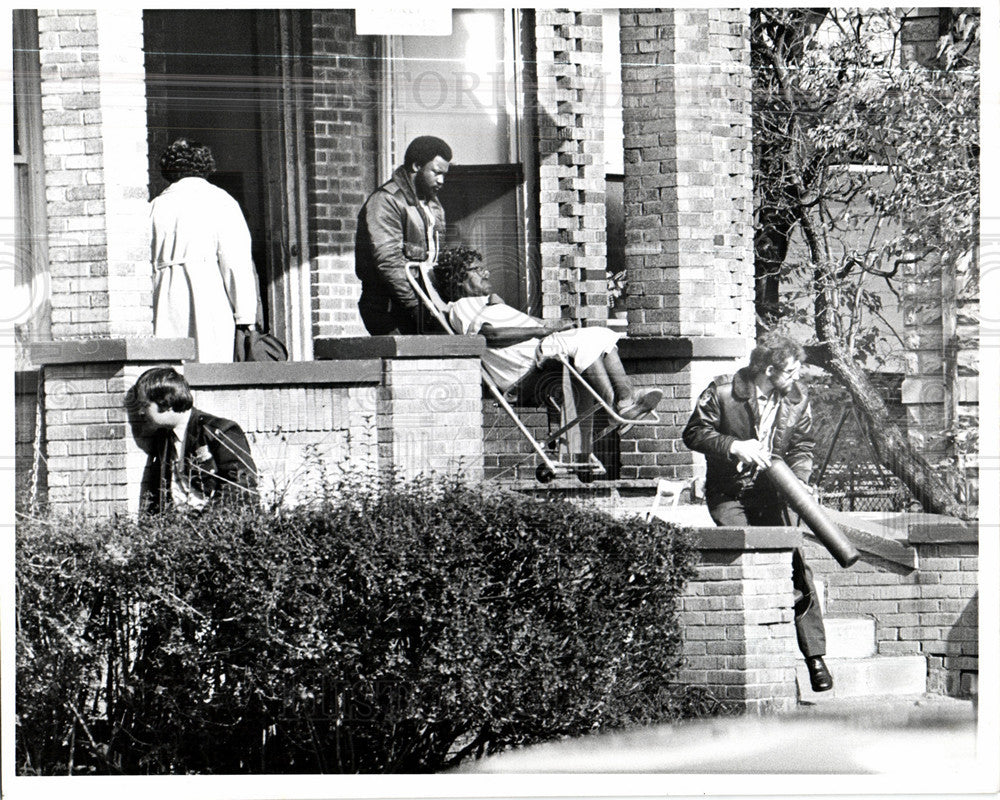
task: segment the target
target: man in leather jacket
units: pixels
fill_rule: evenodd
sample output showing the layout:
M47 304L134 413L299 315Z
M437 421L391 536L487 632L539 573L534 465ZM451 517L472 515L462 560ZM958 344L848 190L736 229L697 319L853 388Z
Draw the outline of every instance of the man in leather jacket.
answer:
M363 286L358 306L365 327L371 335L415 334L423 331L421 305L405 276L405 263L417 261L435 260L445 231L445 213L437 197L450 164L453 152L443 140L430 136L420 136L407 146L403 164L394 171L392 178L370 195L359 213L355 247L356 274Z
M193 407L192 393L185 379L172 368L161 367L148 370L139 377L134 389L135 400L139 413L152 430L152 447L144 481L145 489L142 508L153 514L174 508L197 512L215 503L258 503L257 473L246 436L238 424L233 421L212 415Z
M807 483L813 468L812 414L807 392L797 381L804 356L802 346L784 336L768 335L752 350L749 366L739 370L732 379L718 378L703 391L682 435L686 447L705 455L707 467L705 487L706 502L712 518L719 526L780 526L789 524L785 502L761 470L770 465L772 457L783 459L802 482ZM834 685L823 659L826 649L824 625L810 571L800 551L795 550L792 562L795 597L795 622L799 647L806 661L813 691L827 691Z

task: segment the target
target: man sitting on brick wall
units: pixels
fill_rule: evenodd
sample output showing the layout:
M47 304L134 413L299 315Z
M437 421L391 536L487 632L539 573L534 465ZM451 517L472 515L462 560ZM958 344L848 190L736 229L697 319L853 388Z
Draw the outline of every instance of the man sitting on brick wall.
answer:
M713 519L719 526L782 526L788 524L785 501L760 470L769 466L773 455L782 458L803 483L807 482L813 467L812 411L805 388L796 383L805 354L800 345L784 336L770 335L761 340L751 354L749 366L739 370L731 380L718 378L703 391L682 435L686 447L706 455L707 470L705 486L706 503ZM795 622L799 647L805 658L814 692L831 690L833 681L823 659L826 649L825 630L810 570L798 548L793 552L792 575L795 592Z
M493 293L488 270L477 264L478 255L469 263L439 264L434 273L443 298L448 301L448 319L454 330L467 335L481 334L486 338L487 350L483 357L484 365L501 390L506 391L544 361L561 356L569 357L576 368L601 397L627 419L636 419L652 411L662 399L662 391L654 389L637 393L625 372L615 344L622 335L605 327L576 328L570 320L544 321L507 306L498 295Z
M422 331L422 311L420 302L407 281L404 270L407 263L436 259L439 239L445 228L445 212L437 197L449 168L452 152L447 143L437 137L421 136L411 141L404 155L404 163L394 171L392 178L371 194L359 212L355 248L355 271L362 284L358 308L366 330L373 335L415 334Z
M141 507L153 513L172 507L198 511L215 502L257 502L257 472L245 434L238 424L230 420L214 416L194 408L192 392L186 380L173 369L164 367L147 370L139 378L133 390L138 409L154 432L154 443L147 471L147 492Z

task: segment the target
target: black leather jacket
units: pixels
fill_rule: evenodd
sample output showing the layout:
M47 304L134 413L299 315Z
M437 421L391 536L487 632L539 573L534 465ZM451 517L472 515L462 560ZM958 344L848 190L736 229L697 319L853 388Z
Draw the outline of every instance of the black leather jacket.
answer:
M757 415L753 379L749 368L742 368L729 380L724 377L717 378L702 393L682 435L686 447L706 455L707 470L705 490L706 496L717 495L737 497L754 483L756 470L737 471L737 459L728 452L734 440L756 439ZM789 394L781 400L777 411L771 454L782 458L803 482L807 482L813 468L813 452L815 445L812 433L812 413L806 389L796 383Z
M208 414L194 408L185 435L183 474L195 490L212 502L236 502L257 503L257 473L246 436L238 424L230 420ZM143 508L153 513L165 510L172 504L172 486L171 475L174 451L169 447L171 439L169 430L162 430L157 433L147 467Z
M405 276L404 265L412 261L424 261L428 257L427 238L427 223L418 202L412 179L403 166L395 170L392 178L371 194L359 212L355 246L355 271L362 284L362 292L359 304L382 311L397 311L415 318L421 305ZM439 241L445 228L445 212L437 199L431 199L426 204L435 217L435 236Z

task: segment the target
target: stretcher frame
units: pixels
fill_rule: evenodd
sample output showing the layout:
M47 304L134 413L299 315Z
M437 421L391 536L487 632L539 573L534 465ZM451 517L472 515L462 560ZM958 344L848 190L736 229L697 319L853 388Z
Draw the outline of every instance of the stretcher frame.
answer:
M558 403L550 396L545 399L560 416L560 426L541 441L526 426L488 371L485 365L481 363L481 376L485 386L519 431L527 440L541 461L536 467L535 476L540 483L548 483L556 477L573 474L583 483L591 483L597 476L606 474L605 466L594 455L592 446L587 453L570 451L567 434L591 420L600 408L608 415L609 423L591 442L595 442L617 429L622 433L634 426L655 425L659 423L659 416L652 410L635 419L624 418L597 392L564 355L551 358L561 363L563 378L563 392L572 391L573 383L581 387L594 401L584 413L575 413L575 400L570 407ZM462 335L453 329L446 316L447 303L442 299L434 287L431 274L435 264L429 260L424 262L408 262L404 270L407 279L420 301L439 323L447 335ZM547 448L559 449L559 456L555 458L547 452ZM511 388L512 389L523 383L527 375Z

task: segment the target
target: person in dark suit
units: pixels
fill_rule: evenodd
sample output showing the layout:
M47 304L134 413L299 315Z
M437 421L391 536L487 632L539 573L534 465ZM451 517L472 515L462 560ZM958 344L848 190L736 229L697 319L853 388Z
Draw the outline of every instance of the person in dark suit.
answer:
M773 457L782 458L803 483L807 483L813 468L812 412L806 389L797 382L805 355L801 345L786 337L773 334L762 339L751 353L749 366L740 369L731 379L717 378L701 394L681 437L688 448L705 455L707 467L705 486L706 503L713 519L719 526L780 526L789 525L785 501L761 470L769 466ZM795 620L798 644L806 662L813 691L828 691L834 684L823 658L826 651L825 628L810 570L800 550L794 550L792 563L795 594Z
M140 376L134 388L135 399L140 415L153 430L153 445L147 472L147 489L143 509L154 514L174 507L198 512L213 503L256 503L258 499L257 486L257 471L245 433L236 422L206 413L194 407L191 389L185 379L171 367L149 369Z
M371 194L359 212L355 248L355 271L362 284L358 308L363 322L370 335L394 335L426 332L420 302L406 279L405 266L408 262L435 261L445 232L445 212L437 197L450 165L452 151L446 142L434 136L419 136L410 143L404 155L404 163L397 168L390 179Z

